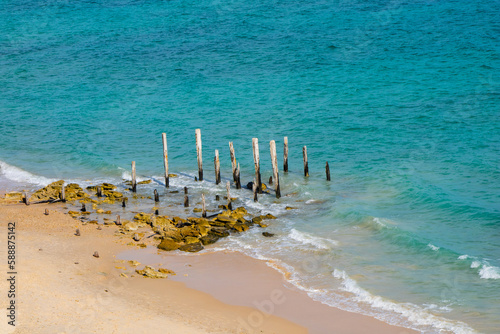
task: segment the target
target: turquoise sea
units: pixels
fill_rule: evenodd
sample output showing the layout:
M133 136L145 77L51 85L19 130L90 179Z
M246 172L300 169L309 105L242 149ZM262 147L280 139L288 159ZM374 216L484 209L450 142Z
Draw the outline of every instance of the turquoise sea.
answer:
M277 236L265 239L258 228L218 243L208 250L237 249L257 258L274 260L280 270L290 272L289 282L326 304L369 315L425 333L500 333L500 2L496 0L471 1L381 0L256 0L170 0L49 0L1 1L0 6L0 184L1 190L32 190L59 179L88 184L105 181L118 183L130 177L130 161L136 160L139 177L158 180L138 190L146 195L158 188L164 206L182 201L181 196L163 191L161 132L168 134L170 170L180 176L171 180L171 191L189 185L193 197L203 193L209 194L209 207L216 207L212 194L224 194L225 185L214 186L213 150L220 150L223 183L232 178L228 142L233 140L244 185L253 179L252 137L259 138L263 180L272 176L268 141L276 140L281 169L284 135L289 137L290 173L280 172L282 199L263 195L255 205L248 190L233 190L238 202L254 211L278 215L267 229ZM194 129L202 131L205 181L194 182L197 170ZM302 148L308 148L310 177L302 177ZM333 182L324 181L324 164L329 161ZM146 201L137 205L153 206Z

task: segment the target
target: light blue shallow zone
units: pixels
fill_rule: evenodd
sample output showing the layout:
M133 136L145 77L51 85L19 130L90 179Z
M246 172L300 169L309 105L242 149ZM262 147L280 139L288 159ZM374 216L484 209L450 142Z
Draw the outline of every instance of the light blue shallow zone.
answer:
M267 181L270 174L269 141L276 139L281 166L284 135L289 137L291 174L282 176L284 194L298 192L297 199L321 201L311 207L291 197L283 201L300 209L279 222L274 231L286 236L292 229L339 242L316 269L317 276L300 269L300 260L315 255L298 247L288 248L276 256L300 271L305 286L334 288L338 282L330 274L334 269L343 270L365 290L393 301L415 303L423 308L448 307L453 311L430 310L448 318L465 322L478 331L492 333L500 331L500 50L500 2L489 0L473 3L466 1L223 1L27 1L4 1L0 6L0 160L40 176L69 179L119 178L135 159L140 176L162 175L161 133L167 131L171 171L196 174L195 128L202 129L206 178L213 179L213 150L220 150L223 176L230 177L228 141L233 141L245 184L253 178L251 137L259 137L263 173ZM307 145L311 177L307 181L302 178L302 148ZM325 161L331 164L333 182L327 186L323 180ZM270 254L275 244L262 244L262 254ZM480 270L489 268L490 278L481 278Z

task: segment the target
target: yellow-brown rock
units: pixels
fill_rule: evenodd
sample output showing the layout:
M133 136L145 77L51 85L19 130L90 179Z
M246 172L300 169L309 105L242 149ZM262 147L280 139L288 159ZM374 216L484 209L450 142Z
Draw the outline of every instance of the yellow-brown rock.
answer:
M143 212L136 214L133 219L136 221L146 224L150 224L152 223L151 214L147 214Z
M55 200L60 198L60 196L63 183L64 185L64 180L60 180L50 184L45 187L38 190L36 192L32 194L30 198L30 202L40 201L51 200Z
M195 243L200 241L199 238L189 236L187 237L186 237L184 241L185 241L186 244Z
M146 267L142 270L136 270L136 274L137 273L146 277L157 279L158 278L167 278L169 274L158 271L157 271L153 268L149 266L144 266Z
M174 250L179 249L180 245L179 243L171 239L165 239L167 238L163 239L157 247L160 249L167 251L171 251Z

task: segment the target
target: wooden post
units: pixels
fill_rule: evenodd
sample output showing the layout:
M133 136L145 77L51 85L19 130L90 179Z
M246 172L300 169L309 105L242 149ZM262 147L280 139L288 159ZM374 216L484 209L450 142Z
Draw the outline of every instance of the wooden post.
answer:
M271 175L269 178L268 184L271 185L273 184L273 178Z
M236 189L241 189L240 171L240 166L238 162L236 172Z
M185 186L184 189L184 194L186 194L187 196L188 192L188 187Z
M157 190L155 188L154 191L154 199L157 204L159 201L159 195Z
M257 183L257 189L259 193L262 193L262 186L260 170L260 159L259 155L258 138L253 138L252 141L255 170L255 176Z
M132 161L132 191L135 192L136 192L137 188L136 175L136 168L135 161Z
M198 168L199 178L198 176L199 181L203 181L203 175L202 156L202 146L201 135L201 131L200 129L196 129L195 131L196 139L196 145L198 164Z
M307 148L305 145L303 148L303 154L304 172L304 176L307 177L309 176L308 162L307 153Z
M166 133L162 133L163 151L164 162L165 178L165 185L168 189L169 185L169 174L168 157L167 144L167 140Z
M97 197L102 197L102 188L99 186L97 186Z
M65 187L64 182L61 189L61 193L60 198L62 202L66 202L65 193Z
M236 171L237 167L236 162L235 153L233 145L233 142L229 142L230 154L232 167L233 179L234 182L237 182L237 178Z
M189 207L189 197L186 195L185 194L184 201L184 207Z
M116 222L115 224L118 225L122 225L121 222L120 215L117 215Z
M254 198L254 202L257 202L258 201L257 188L256 179L254 178L252 186L252 189Z
M202 194L202 217L205 218L206 218L207 215L206 210L205 196L206 195Z
M28 205L30 204L27 192L24 192L24 196L23 200L24 204Z
M228 180L226 184L227 194L227 204L228 210L232 210L232 206L230 194L230 183Z
M47 209L45 209L45 213L43 214L48 215L49 215L49 210Z
M218 195L216 195L215 198L216 201L219 201L220 200L220 196Z
M284 137L284 155L283 166L284 172L288 172L288 137Z
M328 162L326 162L326 179L327 181L331 181L330 172L330 170Z
M218 150L215 150L215 159L214 157L215 173L216 185L217 185L221 182L220 169L219 152Z
M280 198L281 197L279 181L278 165L276 151L276 145L274 140L273 140L271 141L270 142L270 149L271 159L273 171L274 184L275 188L276 198Z
M122 208L125 208L126 206L126 202L124 198L122 201Z
M85 203L82 203L81 213L82 212L86 212L86 208Z
M269 142L269 146L271 153L271 162L273 166L274 189L276 193L276 198L280 198L281 196L280 183L279 179L278 166L278 159L276 156L276 143L273 139Z

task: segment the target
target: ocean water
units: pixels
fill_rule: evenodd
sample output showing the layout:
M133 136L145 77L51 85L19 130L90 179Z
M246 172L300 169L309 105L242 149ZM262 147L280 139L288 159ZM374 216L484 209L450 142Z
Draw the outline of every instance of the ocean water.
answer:
M234 191L238 205L248 206L253 213L273 213L279 218L266 228L277 236L263 239L260 228L215 244L210 250L238 249L254 257L270 260L291 282L318 301L428 333L499 333L500 325L500 1L348 0L335 1L221 0L179 1L100 0L90 1L5 1L0 3L0 185L3 190L35 189L59 178L87 185L104 181L119 182L130 177L130 162L135 159L139 176L156 180L138 190L145 194L160 189L162 210L182 201L181 196L163 191L161 132L168 134L170 170L180 176L171 180L171 191L189 186L193 197L206 192L209 207L215 207L214 194L224 194L225 187L213 183L213 151L220 150L223 182L231 178L228 142L233 140L243 183L253 180L252 137L259 138L263 181L271 175L269 140L276 140L281 169L284 135L289 137L290 173L280 172L282 199L263 195L256 204L247 190ZM193 182L197 169L194 129L202 130L205 182ZM302 148L308 147L310 178L302 177ZM328 161L332 171L332 182L324 181L324 164ZM146 200L133 205L149 208L154 204Z

